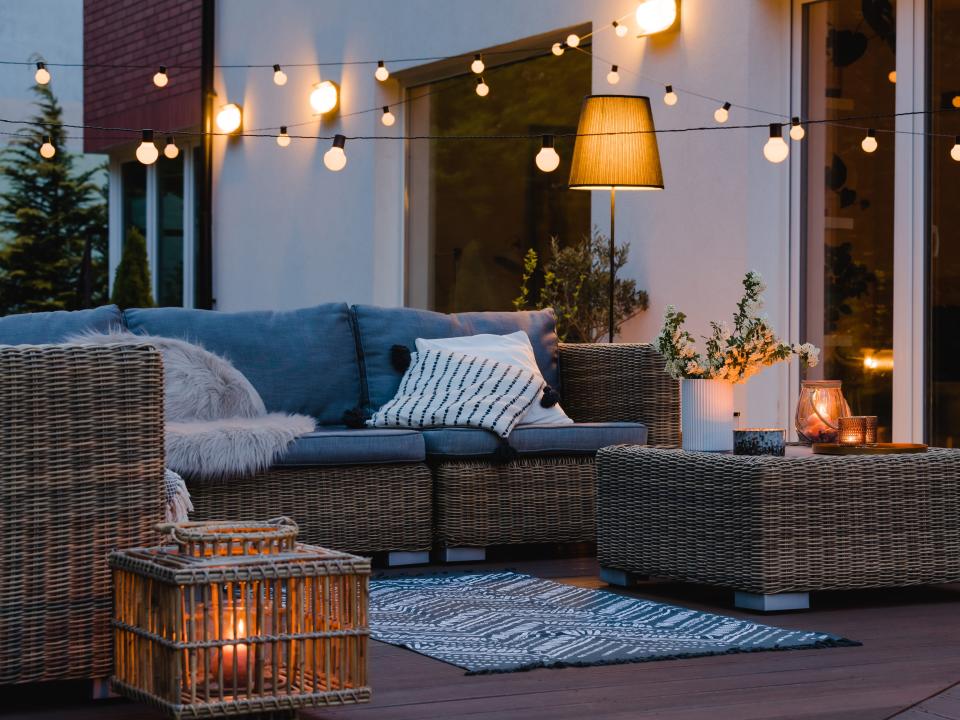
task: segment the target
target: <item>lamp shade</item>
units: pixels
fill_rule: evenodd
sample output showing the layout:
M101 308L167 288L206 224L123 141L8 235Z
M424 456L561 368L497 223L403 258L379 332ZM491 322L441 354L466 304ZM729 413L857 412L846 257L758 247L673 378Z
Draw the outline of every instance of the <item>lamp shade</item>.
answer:
M664 186L657 141L649 97L640 96L592 95L585 98L581 109L569 181L570 189L593 190L616 188L626 190L662 190Z

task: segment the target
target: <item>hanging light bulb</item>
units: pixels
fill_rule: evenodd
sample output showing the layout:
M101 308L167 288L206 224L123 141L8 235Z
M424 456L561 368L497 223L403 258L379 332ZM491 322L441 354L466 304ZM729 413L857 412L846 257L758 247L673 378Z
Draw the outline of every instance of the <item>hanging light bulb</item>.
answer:
M878 147L878 143L876 137L876 133L874 129L869 129L861 144L862 149L867 153L872 153L876 151Z
M279 64L273 64L273 81L275 85L280 86L284 86L287 82L288 77Z
M617 65L612 65L611 69L608 73L606 77L608 83L612 85L619 84L620 78Z
M730 102L724 102L722 106L715 111L714 116L715 121L719 123L725 123L729 118L729 111L732 106Z
M470 69L476 74L482 74L485 68L485 64L482 58L482 54L475 54L473 62L471 64Z
M769 138L763 149L763 153L766 159L771 163L778 164L784 161L789 156L789 148L782 135L782 125L778 123L774 123L769 125L770 131Z
M164 151L164 156L169 159L174 159L179 156L180 151L174 140L174 136L167 136Z
M789 134L792 140L799 142L805 137L805 129L801 123L800 118L796 116L794 116L791 121L791 127Z
M383 60L379 60L374 74L376 79L381 82L385 81L389 78L390 74L389 70L387 69Z
M286 147L290 145L291 139L288 134L288 130L287 126L281 126L279 133L276 138L277 145L281 147Z
M615 33L618 37L624 37L628 34L629 30L628 26L615 20L612 23Z
M50 72L47 70L44 62L36 62L35 82L40 85L46 85L50 82L51 78Z
M677 0L640 0L635 15L638 27L638 36L644 36L668 30L676 23L678 14Z
M665 86L665 92L663 100L665 104L669 106L673 106L677 104L678 100L678 95L675 93L672 85L669 84Z
M153 82L156 87L161 88L165 87L168 83L169 79L167 74L166 67L161 65L153 77Z
M215 119L217 127L222 133L232 133L236 131L241 127L242 121L242 111L241 107L233 103L222 105L217 114Z
M381 117L381 121L383 125L389 127L394 125L396 119L393 113L390 111L389 106L383 106L383 113Z
M565 49L565 44L558 42L553 44L551 49L552 53L556 56L563 56Z
M955 161L960 162L960 134L955 139L955 143L950 152L951 158Z
M154 142L154 135L153 130L146 129L142 131L142 141L136 150L136 157L138 161L145 165L151 165L159 158L159 152Z
M326 114L333 111L337 108L339 101L339 88L336 83L329 80L325 80L315 84L309 98L310 104L317 113L322 114Z
M337 172L343 169L347 163L347 159L344 150L346 137L341 134L337 134L334 139L332 147L324 154L323 161L326 167L333 172Z
M50 136L44 136L40 150L40 154L43 158L48 159L52 158L56 152L55 146L52 143Z
M580 43L580 36L574 33L572 33L567 36L566 41L566 45L572 48L578 47Z
M489 94L490 90L489 86L485 82L483 76L477 78L476 94L481 97L485 97Z
M536 166L543 172L548 173L556 170L560 162L560 158L554 147L554 135L544 135L542 139L542 146L535 159Z

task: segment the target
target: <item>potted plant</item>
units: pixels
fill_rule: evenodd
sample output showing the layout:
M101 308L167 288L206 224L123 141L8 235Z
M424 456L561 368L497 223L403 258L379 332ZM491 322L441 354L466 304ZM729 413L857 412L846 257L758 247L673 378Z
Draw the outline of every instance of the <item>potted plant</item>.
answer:
M667 307L662 330L656 340L656 345L666 361L667 372L681 382L682 442L684 450L715 451L733 450L733 385L744 382L765 367L789 360L795 353L807 367L813 367L818 363L819 349L811 344L791 345L781 342L769 326L767 319L759 314L765 287L759 273L749 271L743 279L744 294L737 305L732 327L725 323L711 322L711 334L704 337L705 345L703 350L698 349L692 335L683 328L687 316L672 306Z

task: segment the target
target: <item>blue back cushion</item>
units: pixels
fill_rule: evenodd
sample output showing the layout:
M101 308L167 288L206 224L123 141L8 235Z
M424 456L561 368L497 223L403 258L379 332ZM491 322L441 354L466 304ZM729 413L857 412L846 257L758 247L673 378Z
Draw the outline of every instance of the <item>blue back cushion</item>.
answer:
M406 308L384 308L357 304L353 309L358 329L360 350L365 379L365 403L369 410L379 408L395 395L402 375L393 366L391 360L391 346L404 345L414 352L416 338L443 338L482 334L507 334L521 330L525 331L531 340L539 368L548 384L559 389L558 354L558 339L556 333L556 318L553 310L510 312L478 312L449 314Z
M361 400L360 374L349 306L344 303L332 303L291 311L256 311L232 313L178 308L129 309L123 314L131 332L183 339L202 345L205 349L227 358L244 374L260 394L268 410L302 413L316 418L320 424L340 424L345 411L357 407Z
M101 333L122 326L122 315L117 305L107 305L88 310L40 312L0 317L0 344L6 345L62 343L68 336L90 331Z

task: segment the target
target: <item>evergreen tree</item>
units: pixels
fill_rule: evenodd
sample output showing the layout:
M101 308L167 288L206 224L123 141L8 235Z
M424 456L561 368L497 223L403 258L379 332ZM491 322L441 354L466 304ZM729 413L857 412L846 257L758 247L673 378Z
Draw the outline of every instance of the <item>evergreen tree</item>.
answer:
M0 196L0 315L25 312L90 307L106 302L107 215L104 186L95 182L104 169L98 166L82 172L75 167L75 156L66 151L61 106L49 87L37 85L32 88L37 96L38 114L31 118L31 125L16 136L0 154L0 171L7 181L7 188ZM49 135L57 152L52 158L43 159L38 152L44 137Z
M149 268L145 237L136 227L131 226L125 239L121 261L117 267L113 289L112 302L122 308L152 307L154 303L152 296Z

